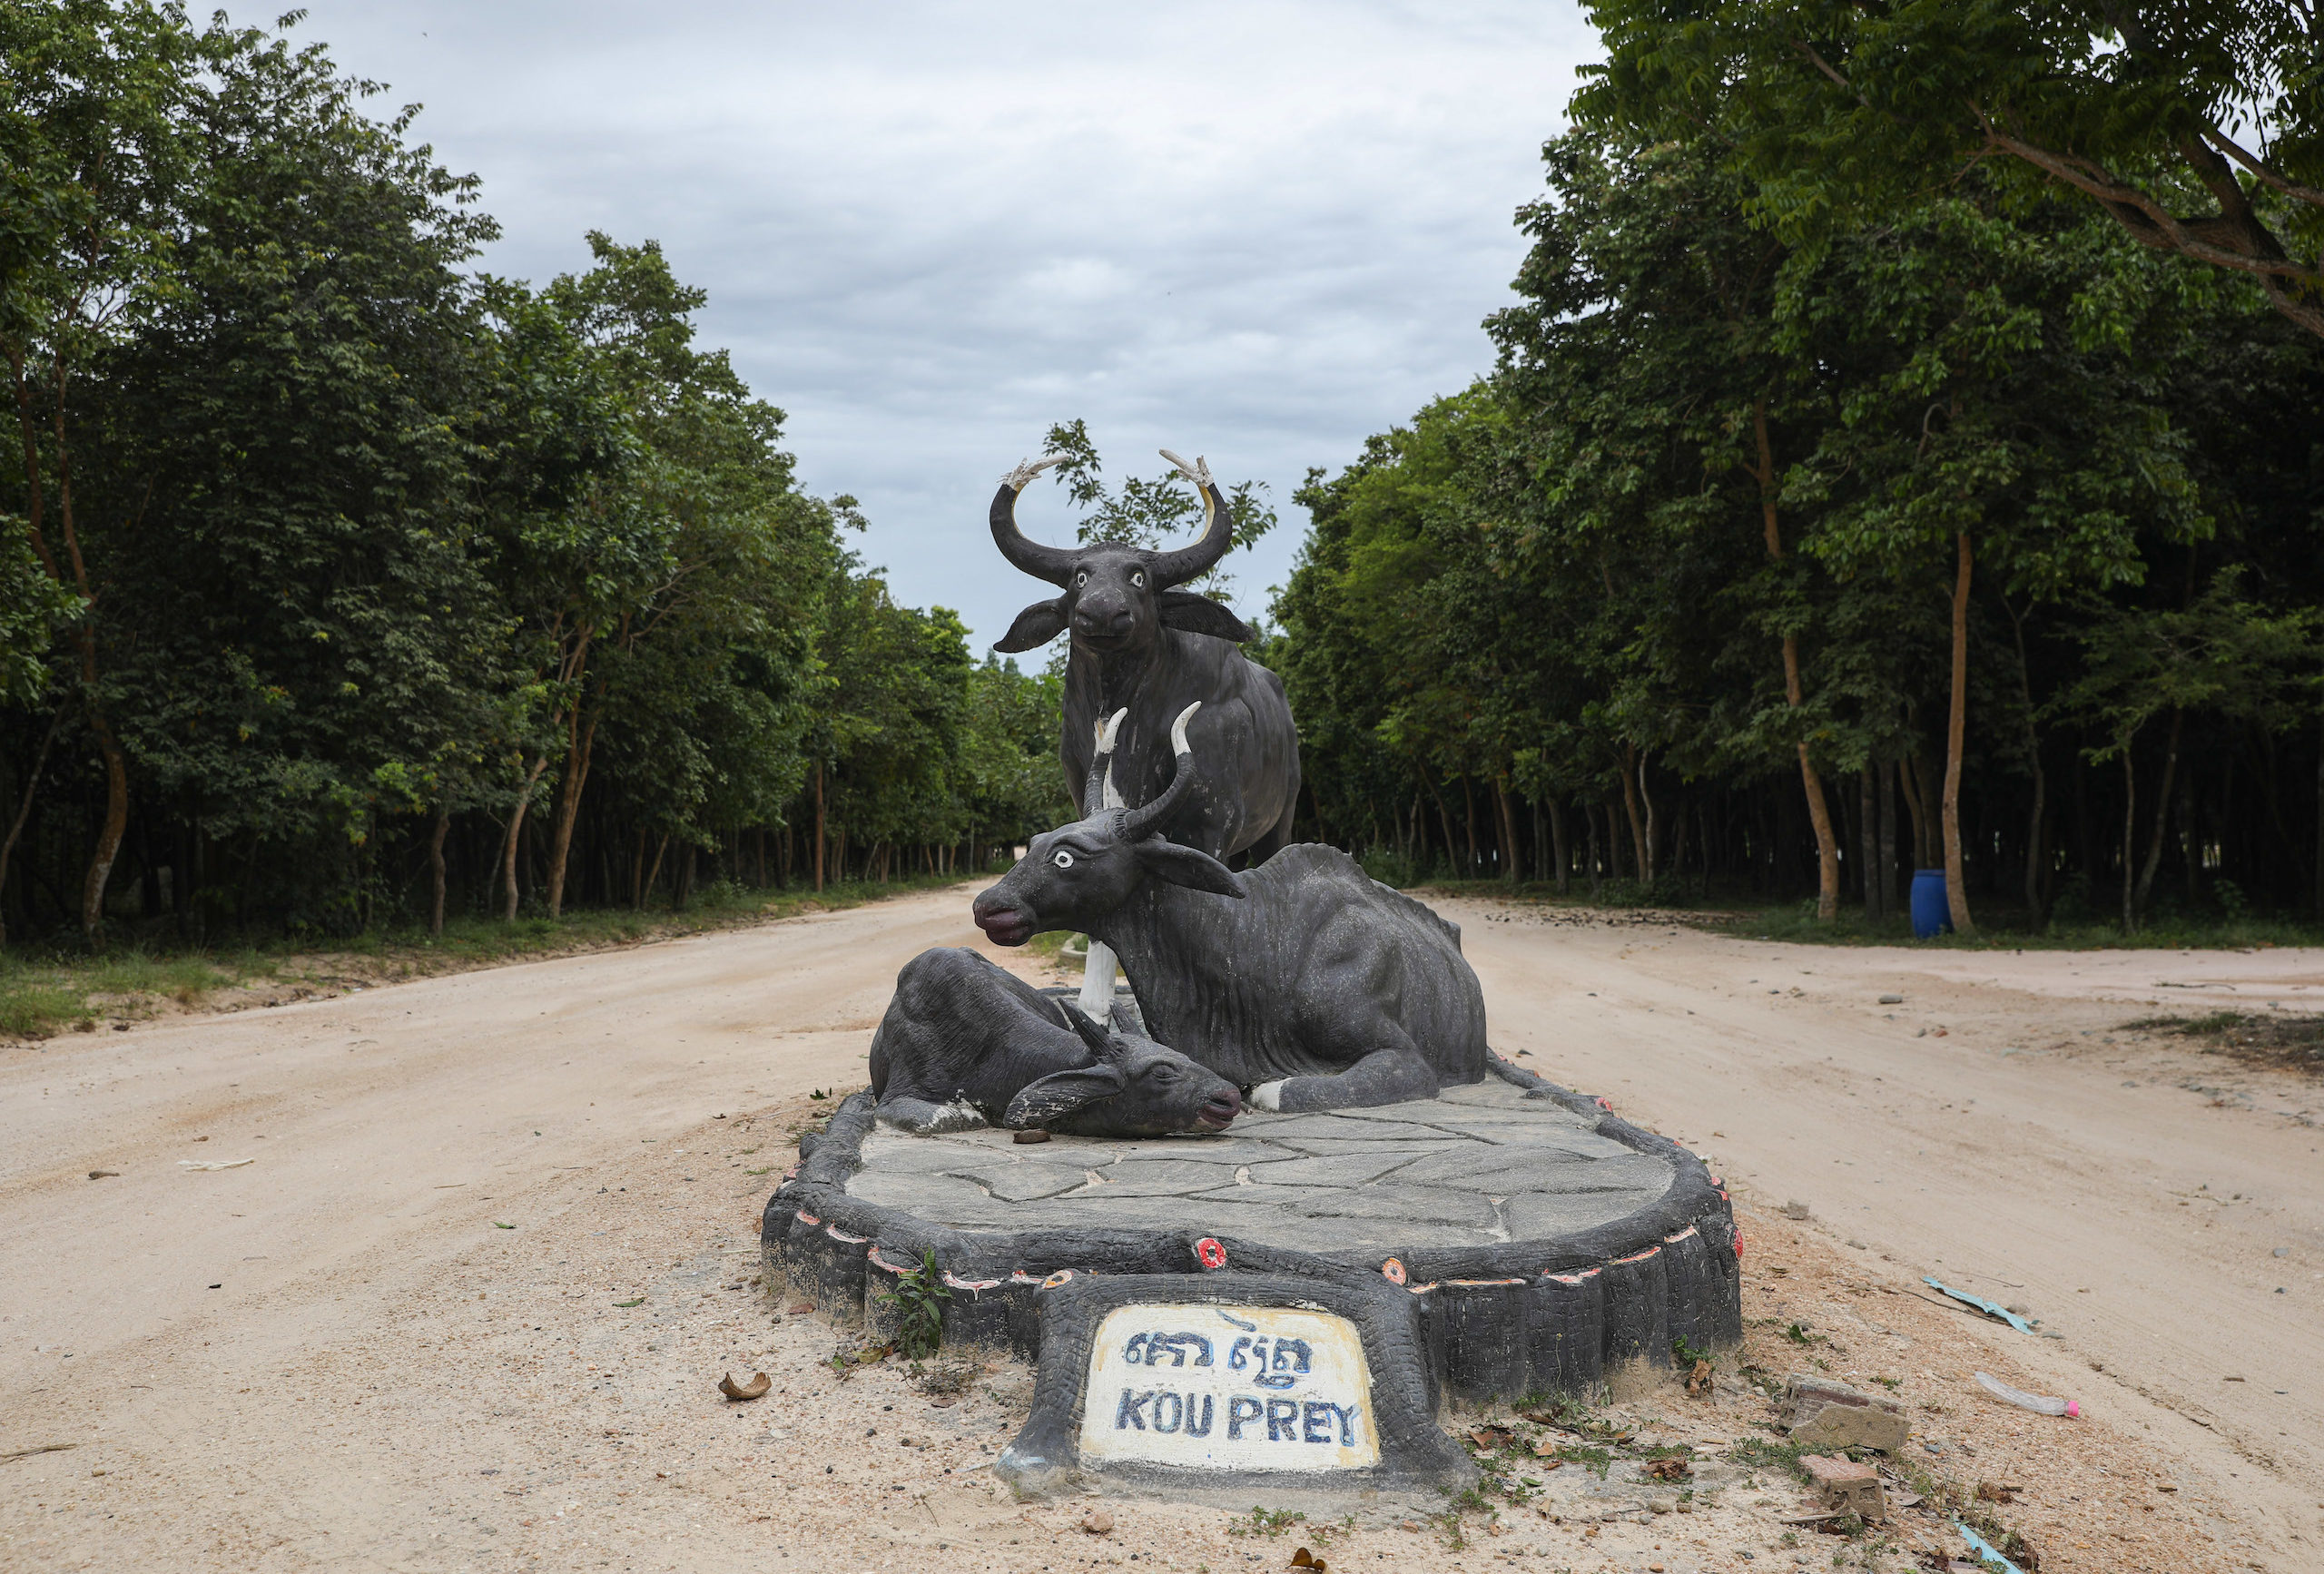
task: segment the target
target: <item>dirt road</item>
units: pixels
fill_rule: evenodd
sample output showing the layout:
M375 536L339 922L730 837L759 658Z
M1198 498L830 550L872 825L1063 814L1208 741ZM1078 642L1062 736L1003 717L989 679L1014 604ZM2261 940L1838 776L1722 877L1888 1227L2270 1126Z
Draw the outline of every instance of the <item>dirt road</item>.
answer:
M908 1546L995 1569L1071 1568L1137 1551L1175 1567L1284 1550L1222 1540L1217 1512L1125 1508L1123 1530L1100 1543L1006 1501L981 1467L1014 1424L1015 1377L935 1404L891 1370L836 1384L819 1323L769 1320L753 1289L755 1215L816 1088L852 1087L897 966L927 945L976 943L960 894L937 893L749 930L384 988L337 999L0 1048L0 1569L889 1568ZM1929 1309L2026 1375L2083 1398L2112 1438L2228 1506L2216 1551L2286 1571L2323 1566L2324 1198L2313 1087L2112 1029L2161 1000L2324 986L2324 955L1945 956L1772 946L1459 902L1502 1050L1715 1156L1749 1219L1796 1197L1829 1224L1839 1272L1909 1289L1921 1272L2028 1307L2064 1340L2028 1338ZM707 1385L755 1362L778 1386L760 1406L727 1407ZM1765 1569L1711 1548L1670 1569ZM2061 1549L2044 1569L2111 1568Z
M1717 938L1665 924L1593 920L1555 910L1448 902L1488 992L1497 1047L1568 1084L1603 1095L1701 1153L1762 1203L1805 1202L1843 1242L2041 1317L2057 1387L2142 1416L2160 1439L2230 1484L2260 1535L2324 1569L2324 1086L2193 1051L2183 1038L2124 1030L2123 1023L2168 1012L2314 1007L2324 988L2324 951L1967 953L1790 946Z

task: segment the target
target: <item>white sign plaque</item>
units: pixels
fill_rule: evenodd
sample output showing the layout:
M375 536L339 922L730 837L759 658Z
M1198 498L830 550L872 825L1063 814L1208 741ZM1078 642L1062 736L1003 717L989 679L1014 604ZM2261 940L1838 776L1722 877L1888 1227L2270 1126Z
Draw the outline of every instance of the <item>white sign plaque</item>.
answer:
M1367 1468L1380 1462L1380 1446L1373 1412L1373 1384L1360 1334L1349 1319L1320 1312L1263 1306L1152 1303L1121 1306L1106 1314L1092 1343L1078 1450L1085 1461L1135 1462L1236 1471L1314 1471Z

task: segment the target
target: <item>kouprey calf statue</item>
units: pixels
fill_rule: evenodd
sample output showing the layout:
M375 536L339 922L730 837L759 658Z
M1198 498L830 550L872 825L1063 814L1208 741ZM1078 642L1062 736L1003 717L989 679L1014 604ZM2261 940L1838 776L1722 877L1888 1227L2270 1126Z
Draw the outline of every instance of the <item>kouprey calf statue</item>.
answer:
M1142 1136L1217 1131L1243 1110L1237 1088L1172 1048L1102 1028L1069 1003L1043 994L969 949L934 948L906 964L870 1053L870 1073L880 1120L920 1135L989 1126L1100 1136Z
M1433 1097L1443 1086L1480 1082L1488 1066L1482 988L1459 949L1459 930L1424 906L1370 879L1351 857L1329 846L1299 843L1240 875L1204 851L1173 843L1158 833L1196 777L1187 732L1191 705L1171 729L1178 768L1167 792L1141 809L1104 809L1033 840L1024 859L974 902L975 920L995 942L1018 946L1041 931L1081 930L1119 955L1150 1030L1248 1092L1255 1108L1290 1111L1373 1106ZM1101 730L1086 803L1096 803L1109 727Z

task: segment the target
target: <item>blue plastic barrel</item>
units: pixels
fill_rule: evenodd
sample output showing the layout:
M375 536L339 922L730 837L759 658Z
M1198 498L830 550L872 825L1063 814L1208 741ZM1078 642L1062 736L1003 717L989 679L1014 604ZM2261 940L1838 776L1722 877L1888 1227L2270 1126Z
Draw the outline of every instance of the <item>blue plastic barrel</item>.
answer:
M1940 868L1915 871L1911 889L1910 904L1914 932L1916 939L1925 939L1952 930L1945 871Z

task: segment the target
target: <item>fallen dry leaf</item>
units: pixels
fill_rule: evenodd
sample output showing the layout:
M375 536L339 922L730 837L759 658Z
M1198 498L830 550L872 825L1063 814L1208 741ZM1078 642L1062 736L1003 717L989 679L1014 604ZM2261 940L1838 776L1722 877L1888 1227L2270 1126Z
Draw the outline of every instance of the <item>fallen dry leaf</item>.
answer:
M749 1401L760 1398L769 1392L771 1382L767 1374L762 1372L755 1374L748 1385L737 1385L730 1374L723 1376L719 1385L720 1391L731 1401Z

